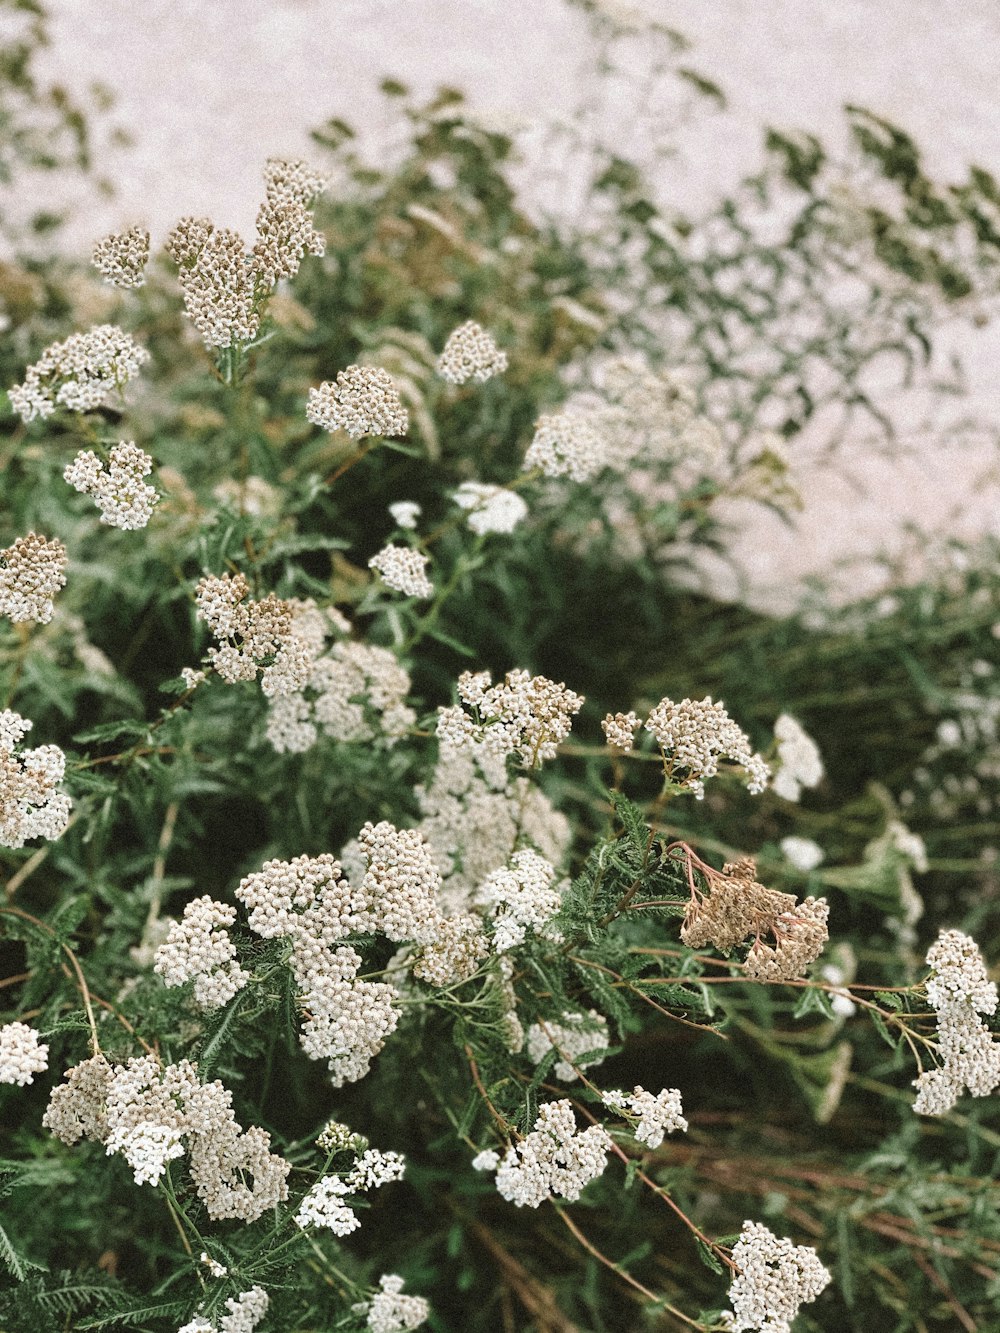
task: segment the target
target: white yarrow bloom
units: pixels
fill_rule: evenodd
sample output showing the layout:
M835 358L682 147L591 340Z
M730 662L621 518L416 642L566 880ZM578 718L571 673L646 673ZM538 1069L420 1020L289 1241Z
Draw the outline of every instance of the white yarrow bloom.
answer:
M18 744L34 724L11 710L3 710L0 714L0 846L19 848L28 840L38 837L54 840L60 836L68 824L72 805L69 796L58 787L65 775L65 754L55 744L17 751Z
M371 1300L351 1307L355 1313L367 1315L366 1327L374 1333L406 1333L419 1327L430 1315L430 1306L426 1299L403 1294L404 1280L397 1275L384 1275L380 1280L380 1290Z
M60 407L73 411L86 412L108 405L112 394L121 391L149 358L149 353L120 328L109 324L92 327L87 333L78 333L47 348L38 362L27 368L24 383L12 387L7 393L13 409L26 422L50 416Z
M526 453L523 465L523 470L540 469L545 476L556 477L567 475L574 481L583 482L600 472L609 462L608 448L588 414L577 412L563 412L539 416L533 438Z
M819 845L809 838L791 835L781 840L780 847L783 854L796 869L805 872L809 872L821 864L824 859L825 853Z
M729 1288L729 1298L733 1307L728 1326L735 1333L791 1333L793 1322L802 1304L813 1302L832 1280L831 1273L822 1265L814 1248L794 1245L790 1240L777 1237L763 1224L746 1220L732 1256L739 1273Z
M664 754L672 780L690 788L698 800L704 797L704 781L718 773L720 759L728 759L743 769L747 776L747 788L753 794L758 794L766 788L771 771L759 754L752 752L749 738L729 716L722 702L713 702L710 696L702 700L683 699L679 704L668 698L662 699L651 712L644 727L653 735Z
M338 1236L346 1236L361 1226L360 1217L342 1200L352 1191L346 1181L337 1176L327 1176L320 1179L303 1199L296 1215L296 1221L302 1228L315 1227L328 1229Z
M813 788L822 780L824 769L818 747L797 721L787 714L781 714L775 725L775 733L778 743L778 769L772 781L772 787L776 794L789 801L799 801L802 788Z
M418 518L422 511L420 504L414 501L403 500L390 504L387 509L398 527L407 530L412 530L416 528Z
M638 1119L634 1134L635 1139L652 1149L659 1147L667 1133L688 1130L688 1123L682 1113L681 1092L676 1089L663 1089L656 1096L637 1084L630 1095L618 1090L606 1091L602 1096L605 1104L621 1113Z
M562 888L556 885L556 871L548 860L529 848L513 854L509 866L492 872L475 893L476 905L492 911L493 925L493 946L496 953L503 953L523 943L529 931L540 933L562 906Z
M989 980L981 954L974 940L958 930L943 930L925 959L933 972L925 984L928 1001L938 1016L938 1048L942 1063L941 1067L924 1071L914 1082L918 1094L913 1109L917 1114L940 1115L950 1111L966 1089L973 1096L989 1096L1000 1084L1000 1045L978 1014L995 1014L998 1004L997 986Z
M390 543L369 560L368 567L380 574L386 586L405 595L425 599L433 596L434 588L426 573L427 557L411 547L395 545Z
M176 1127L152 1122L140 1122L123 1135L108 1139L107 1154L119 1152L125 1159L132 1170L137 1184L158 1184L169 1162L182 1156L185 1150L182 1134Z
M75 490L93 497L100 511L100 522L125 530L137 530L146 526L160 497L154 487L143 481L153 468L153 459L131 441L121 441L110 449L106 467L92 450L80 451L64 471L63 477Z
M470 320L455 329L450 335L436 364L437 373L445 380L456 385L462 385L470 379L483 383L506 370L508 362L506 353L499 348L492 336L477 323Z
M594 1125L578 1133L572 1105L567 1099L541 1106L533 1130L518 1143L510 1147L500 1163L496 1175L496 1185L500 1195L517 1206L537 1207L547 1199L557 1196L574 1202L588 1183L602 1174L607 1164L607 1156L613 1142L602 1126Z
M53 598L66 583L65 570L67 559L66 547L57 539L49 540L33 531L14 541L10 547L0 551L0 614L8 617L15 623L50 623L53 612Z
M38 1031L23 1023L15 1021L0 1027L0 1084L15 1084L21 1087L32 1083L34 1074L47 1070L49 1045L40 1043Z
M468 512L467 522L470 529L478 535L493 533L509 534L528 513L528 506L520 495L508 489L490 484L470 481L461 484L453 497L457 505Z
M574 1082L578 1076L578 1070L601 1062L604 1058L601 1053L610 1046L607 1020L595 1010L589 1010L586 1015L578 1012L564 1012L559 1020L532 1024L527 1031L526 1042L528 1056L537 1066L553 1048L560 1055L553 1068L554 1075L562 1082ZM584 1059L585 1052L593 1053Z
M328 431L342 430L354 440L369 436L405 436L409 426L409 417L389 372L379 367L351 365L337 373L336 382L325 382L318 388L310 388L306 413L307 419Z

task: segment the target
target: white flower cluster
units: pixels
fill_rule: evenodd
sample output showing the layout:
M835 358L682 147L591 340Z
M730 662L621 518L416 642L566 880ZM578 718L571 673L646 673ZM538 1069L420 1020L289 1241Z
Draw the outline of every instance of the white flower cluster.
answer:
M357 1304L351 1308L354 1313L366 1316L366 1327L374 1333L406 1333L419 1327L430 1316L430 1307L426 1299L403 1294L404 1280L397 1275L383 1275L380 1280L380 1291L374 1295L371 1301Z
M266 1292L257 1285L235 1298L227 1298L225 1305L229 1313L222 1318L217 1326L199 1316L179 1329L177 1333L252 1333L266 1314L269 1306L269 1298Z
M776 720L775 735L778 742L778 770L772 781L772 788L777 795L789 801L799 801L802 788L813 788L823 779L824 768L818 747L796 720L787 714L783 714Z
M529 930L540 934L546 925L560 910L562 903L562 887L555 885L556 871L548 860L531 849L524 849L512 855L509 866L493 871L479 887L475 896L475 904L492 912L493 948L499 955L523 943Z
M104 237L95 244L92 256L93 265L107 282L114 286L125 289L135 289L145 284L145 269L150 255L150 233L145 228L134 226L120 233L112 233Z
M20 848L28 840L38 837L54 840L60 836L67 826L72 806L69 796L58 787L65 774L65 755L59 747L50 745L17 751L17 746L34 724L15 712L4 709L0 714L0 847Z
M386 586L395 591L421 599L427 599L433 595L434 587L426 573L426 568L429 558L412 547L389 543L369 559L368 566L380 574Z
M310 748L322 734L339 743L367 742L390 747L413 726L417 716L405 702L410 686L410 676L388 648L356 642L338 642L328 651L312 657L309 676L300 689L271 699L267 727L268 739L278 752L302 752Z
M252 1222L287 1197L288 1162L270 1151L270 1134L257 1126L243 1132L232 1112L232 1093L219 1082L199 1083L196 1066L187 1061L164 1066L153 1056L134 1058L115 1068L100 1054L67 1071L67 1081L52 1091L42 1124L65 1143L73 1144L83 1137L103 1143L108 1154L122 1154L132 1170L137 1183L158 1183L169 1162L189 1151L191 1181L212 1220L234 1218Z
M92 496L100 510L100 522L125 530L138 530L146 526L160 497L154 487L142 480L152 471L153 459L131 441L121 441L110 449L106 466L91 450L79 452L63 473L64 479L77 491Z
M113 392L122 390L149 358L149 353L116 325L98 325L48 347L38 362L27 368L24 382L11 388L8 394L13 409L26 422L51 416L60 406L72 411L87 412L107 405Z
M15 1084L21 1086L32 1083L34 1074L42 1072L48 1068L48 1045L40 1043L38 1031L23 1023L16 1021L0 1026L0 1084Z
M958 930L943 930L927 955L926 962L933 971L925 986L928 1002L937 1013L939 1049L943 1062L941 1067L926 1071L913 1082L919 1092L913 1108L918 1114L941 1115L950 1111L966 1088L973 1096L989 1096L1000 1084L1000 1045L979 1015L993 1015L998 1005L997 985L989 980L981 954L974 940Z
M460 749L467 748L500 758L517 751L527 767L535 767L543 761L555 757L558 746L570 732L573 717L583 705L583 697L544 676L532 676L525 670L508 671L502 683L494 685L489 672L463 672L456 687L462 703L473 712L473 717L461 706L440 708L436 734L444 745Z
M392 941L430 944L435 940L441 916L437 901L441 878L428 846L419 831L414 829L398 829L386 820L376 825L367 822L358 835L358 842L367 860L367 868L361 887L361 893L371 904L379 929Z
M472 379L480 383L484 383L507 369L508 362L506 353L499 348L491 334L474 321L469 320L458 327L450 334L436 364L437 373L445 380L456 385L461 385Z
M825 854L822 848L813 840L795 835L790 835L781 840L780 847L783 854L796 869L807 873L819 866L824 859Z
M198 583L195 595L198 618L207 624L222 646L208 649L208 657L222 678L230 683L254 679L261 671L261 688L267 697L294 692L302 688L309 675L311 660L308 646L295 632L294 605L271 594L260 600L249 599L250 588L246 576L240 575L205 576Z
M405 435L409 427L409 417L390 374L380 367L352 364L337 374L336 382L325 382L318 388L309 388L306 417L311 422L330 432L342 430L353 439L374 436L388 437Z
M282 506L282 494L276 487L259 476L252 475L243 480L225 478L213 487L212 494L215 499L241 514L256 517L274 517L280 514Z
M10 547L0 551L0 614L7 616L15 623L34 622L41 624L49 624L53 613L53 598L66 583L65 570L67 559L66 547L57 539L49 540L33 531L14 541Z
M600 472L609 462L607 446L600 434L597 423L591 415L580 412L563 412L540 416L535 427L535 432L524 459L523 470L540 469L545 476L556 477L567 475L575 482L584 482Z
M734 1333L749 1333L752 1329L764 1333L791 1333L792 1324L802 1304L814 1302L833 1278L820 1261L814 1249L806 1246L794 1246L790 1240L776 1237L764 1224L745 1221L732 1257L739 1272L728 1290L733 1312L727 1312L727 1326Z
M652 1149L659 1147L667 1133L688 1130L688 1123L682 1113L681 1092L676 1089L663 1089L656 1096L637 1084L630 1095L618 1090L608 1091L602 1094L604 1104L630 1118L637 1118L634 1134L635 1139Z
M368 889L355 890L341 876L341 864L326 854L315 858L301 856L290 862L270 861L240 883L235 894L249 908L249 927L266 938L287 937L292 941L291 965L306 1016L299 1039L309 1059L327 1059L335 1086L362 1078L399 1021L393 986L358 979L363 958L350 946L333 947L350 935L371 933L378 927Z
M169 987L176 987L194 979L194 1001L205 1010L223 1007L247 983L251 976L236 961L236 950L226 929L236 920L236 909L204 895L194 900L185 907L182 920L172 926L164 943L156 951L154 969Z
M427 840L443 876L442 901L447 910L461 911L471 905L473 893L496 867L506 865L519 840L536 848L550 863L560 864L572 837L568 820L530 779L521 775L508 782L504 759L442 744L430 784L415 790L423 818L418 826Z
M414 530L417 525L417 521L422 511L420 504L414 501L403 500L388 505L388 511L398 527L407 530Z
M627 713L607 714L601 724L608 747L623 753L630 753L634 747L635 735L640 726L640 721L636 713L631 710Z
M720 758L727 758L746 771L748 791L757 795L766 788L771 772L760 755L752 752L748 737L729 716L724 705L708 697L699 701L686 698L678 704L668 698L662 699L651 712L644 727L653 735L664 754L672 780L690 788L699 800L704 796L704 780L717 775Z
M250 255L240 234L230 229L216 229L209 218L183 217L167 237L165 248L177 266L186 312L208 348L221 348L251 341L259 331L262 307L279 279L295 275L306 252L320 257L325 251L325 240L315 229L307 207L323 187L322 179L304 163L270 159L265 170L265 198L257 214L257 237Z
M572 1202L578 1199L586 1185L603 1173L612 1144L610 1137L600 1125L594 1125L579 1133L571 1104L567 1099L541 1105L533 1130L515 1145L510 1146L501 1160L495 1153L478 1155L478 1169L496 1169L496 1185L500 1195L517 1206L537 1207L551 1197L562 1197Z
M723 441L716 427L705 418L697 414L695 397L690 387L676 372L669 369L654 371L639 363L620 358L607 365L603 377L603 404L597 411L597 426L606 442L610 465L621 472L638 466L663 465L684 469L690 482L717 466L723 453Z
M321 1178L304 1197L296 1214L296 1220L301 1227L315 1227L328 1229L338 1236L348 1235L362 1225L358 1214L344 1201L347 1196L365 1192L402 1179L405 1171L405 1160L400 1154L367 1149L346 1175L328 1175Z
M610 1046L607 1020L595 1010L589 1010L586 1014L575 1012L563 1013L560 1020L532 1024L527 1031L527 1055L537 1066L554 1048L559 1057L552 1071L559 1080L567 1083L576 1081L580 1069L600 1063L604 1058L601 1053Z
M512 490L486 483L468 481L461 484L453 497L457 505L468 513L467 523L470 529L478 535L494 533L510 534L527 513L529 508L522 497Z

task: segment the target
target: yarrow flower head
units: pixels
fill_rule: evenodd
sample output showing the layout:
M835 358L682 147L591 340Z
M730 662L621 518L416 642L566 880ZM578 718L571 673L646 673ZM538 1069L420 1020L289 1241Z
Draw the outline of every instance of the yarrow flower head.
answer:
M193 979L196 1004L209 1011L227 1004L251 977L236 961L236 950L226 929L236 920L236 909L204 895L185 906L182 919L171 928L166 940L157 950L154 968L168 987L177 987Z
M34 1074L42 1072L48 1068L48 1045L40 1043L38 1031L23 1023L16 1021L0 1026L0 1084L15 1084L21 1086L32 1083Z
M493 946L496 953L503 953L523 943L529 931L540 933L562 907L562 887L556 884L556 871L547 859L530 849L523 849L512 856L509 866L492 872L479 887L475 896L476 904L492 912Z
M318 388L310 388L306 413L308 420L328 431L342 430L354 440L373 435L387 437L405 435L409 427L409 419L394 383L388 372L379 367L352 364L337 374L336 382L325 382Z
M727 758L745 771L749 792L757 794L766 788L771 772L759 754L752 752L748 737L729 716L724 705L708 697L699 701L686 698L678 704L666 697L651 711L644 727L653 735L664 754L671 780L691 789L699 800L704 796L704 782L718 773L720 759Z
M608 746L622 753L630 753L634 747L635 736L640 726L639 718L633 710L626 713L607 714L601 724Z
M778 770L772 781L772 788L778 796L790 801L798 801L803 788L812 788L818 785L825 774L819 750L815 743L796 720L787 714L781 714L775 725L775 733L778 743Z
M106 281L119 288L132 289L143 286L145 282L145 269L149 259L150 247L150 234L145 228L134 226L122 232L107 235L95 244L92 259L92 263Z
M470 529L478 535L493 533L510 533L527 514L529 508L522 497L512 490L489 484L470 481L462 483L454 495L455 503L469 514L467 520Z
M605 1105L638 1122L634 1130L634 1139L654 1150L662 1144L665 1134L677 1131L688 1131L688 1122L683 1116L680 1090L674 1089L663 1089L656 1096L637 1084L630 1095L616 1089L602 1094Z
M439 709L437 735L444 744L460 749L469 748L499 757L518 752L526 766L533 767L556 756L558 746L570 732L573 718L585 700L562 684L541 676L532 677L526 670L515 670L506 673L503 683L493 684L489 672L463 673L458 679L458 693L462 703L472 711L471 717L461 706Z
M825 856L823 849L812 839L791 835L781 840L780 847L783 854L796 869L805 872L810 872L821 864Z
M220 642L220 646L208 649L208 656L220 676L229 683L255 679L260 670L262 691L268 696L290 693L301 688L308 678L311 662L308 646L295 633L293 605L271 594L260 600L249 599L249 583L243 574L218 576L204 576L198 584L195 595L198 618L206 623Z
M306 253L321 257L325 252L325 238L316 230L308 207L325 186L325 180L305 163L270 159L265 169L265 198L259 209L256 222L257 238L253 248L253 269L256 283L272 289L280 279L295 276Z
M831 1274L820 1261L814 1249L806 1246L794 1246L790 1240L777 1237L763 1224L745 1220L739 1240L733 1250L732 1258L738 1272L729 1289L729 1298L734 1310L728 1317L728 1327L735 1333L791 1333L792 1324L802 1305L814 1301L832 1280Z
M93 496L100 511L100 522L125 530L137 530L146 526L160 497L154 487L142 481L153 468L153 459L131 441L121 441L110 449L106 466L93 451L81 451L64 471L64 478L76 491Z
M388 544L368 560L369 567L380 574L386 586L405 595L425 599L433 596L434 586L426 574L427 556L408 546Z
M30 531L27 536L16 539L11 546L0 552L0 614L8 616L15 623L33 622L43 624L49 623L53 613L53 598L66 583L65 570L67 560L66 547L57 539L49 539Z
M137 375L140 368L149 358L148 352L116 325L93 326L88 332L75 334L47 348L38 362L27 368L24 382L7 391L12 406L26 423L37 417L48 418L60 407L79 412L92 411L108 405L112 394L120 391Z
M533 438L526 453L523 464L523 470L540 469L545 476L556 477L567 475L574 481L583 482L594 476L606 466L609 460L607 448L594 420L587 414L580 412L564 412L539 416Z
M933 972L925 984L928 1001L938 1015L938 1048L942 1063L940 1067L924 1071L913 1083L919 1091L913 1108L917 1114L938 1115L948 1113L967 1089L973 1096L989 1096L1000 1084L1000 1045L978 1014L995 1014L998 1003L997 985L989 980L981 954L974 940L958 930L943 930L925 959Z
M517 1206L537 1207L548 1198L558 1197L576 1201L588 1183L603 1173L612 1144L610 1137L601 1125L593 1125L583 1132L578 1132L572 1105L567 1099L541 1105L533 1130L519 1142L509 1148L499 1163L496 1174L496 1185L500 1195Z
M499 348L492 336L477 323L470 320L457 327L449 336L436 364L437 373L445 380L456 385L462 385L471 379L483 383L506 370L508 362L506 353Z
M10 710L5 710L0 713L0 846L19 848L28 840L38 837L54 840L60 836L68 824L72 804L68 795L58 787L65 774L65 754L55 744L17 751L19 743L31 728L33 723Z
M216 1325L199 1316L181 1328L177 1333L252 1333L267 1313L269 1306L269 1297L262 1288L256 1286L234 1298L226 1298L225 1307L229 1312ZM223 1268L221 1276L229 1271Z
M390 504L387 509L398 527L408 530L416 529L418 519L422 511L420 504L414 501L403 500Z
M527 1031L527 1055L537 1065L554 1049L559 1057L553 1067L554 1074L562 1082L576 1081L580 1069L600 1063L609 1045L609 1033L606 1019L595 1010L589 1010L586 1014L575 1012L562 1013L560 1020L532 1024Z
M430 1306L426 1299L403 1294L404 1280L396 1275L384 1275L380 1280L380 1291L375 1294L370 1302L359 1303L351 1308L355 1314L366 1315L366 1327L374 1333L406 1333L417 1328L426 1321L430 1314Z

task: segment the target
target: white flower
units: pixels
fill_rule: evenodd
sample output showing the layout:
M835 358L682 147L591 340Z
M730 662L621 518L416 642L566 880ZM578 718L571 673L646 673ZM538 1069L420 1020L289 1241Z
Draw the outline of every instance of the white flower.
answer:
M423 1298L402 1294L404 1280L396 1275L384 1275L380 1280L381 1290L368 1302L352 1307L353 1312L367 1315L366 1326L374 1333L406 1333L419 1327L429 1317L430 1309L428 1302Z
M400 436L406 434L409 424L408 414L402 403L397 390L388 372L379 367L351 365L337 373L336 382L325 382L318 388L310 388L306 413L308 420L331 432L341 429L353 439L369 436Z
M478 324L470 320L455 329L450 335L436 364L437 373L451 384L462 385L472 378L481 384L507 369L507 354L499 349L493 337Z
M562 906L562 889L555 885L556 871L548 860L530 849L523 849L512 856L509 867L498 869L488 876L475 895L477 905L493 910L493 948L498 953L503 953L523 943L529 930L539 933Z
M634 1134L636 1140L653 1149L660 1146L666 1133L688 1130L688 1123L682 1113L681 1093L676 1089L663 1089L655 1096L637 1084L631 1094L616 1090L604 1092L603 1102L617 1111L639 1118Z
M490 484L469 481L463 483L455 493L453 498L460 508L468 511L468 527L478 535L493 533L510 533L528 512L527 504L516 492Z
M92 495L101 513L100 522L126 530L137 530L146 526L160 497L154 488L142 480L152 470L153 462L151 457L131 441L121 441L110 449L106 468L92 451L80 451L63 472L64 479L79 492Z
M777 795L790 801L798 801L802 788L816 787L823 777L824 769L818 748L797 721L787 714L781 714L775 725L775 735L778 741L778 770L772 782L772 786Z
M14 1084L21 1086L32 1083L34 1074L47 1070L48 1045L40 1043L38 1032L26 1024L16 1021L0 1026L0 1084Z
M527 1055L537 1066L553 1048L557 1051L559 1058L553 1068L554 1075L562 1082L574 1082L577 1078L579 1069L601 1062L609 1043L607 1020L595 1010L589 1010L586 1015L578 1012L564 1012L560 1020L532 1024L527 1031ZM582 1059L586 1052L598 1052Z
M804 872L808 872L814 869L823 861L825 854L822 848L812 840L807 838L791 835L781 840L780 845L781 851L796 869Z
M425 571L429 558L411 547L388 544L368 561L369 567L379 573L387 587L409 596L425 599L433 596L434 588Z
M572 1202L578 1199L586 1185L603 1173L613 1141L600 1125L593 1125L583 1132L578 1132L571 1103L566 1099L541 1106L533 1131L515 1145L511 1146L501 1161L496 1176L496 1186L500 1195L517 1206L537 1207L550 1197L562 1197Z
M408 530L416 529L417 520L422 511L421 506L415 501L404 500L390 504L387 509L398 527Z
M540 469L545 476L552 477L567 475L574 481L583 482L594 476L607 465L609 458L606 444L599 434L594 419L584 413L565 412L539 416L533 438L526 453L523 465L523 470Z
M819 1260L815 1250L806 1246L794 1246L790 1240L776 1237L764 1224L746 1221L732 1256L739 1273L730 1286L729 1295L733 1310L729 1326L733 1333L748 1333L751 1329L764 1333L791 1333L792 1324L802 1304L813 1302L833 1278Z

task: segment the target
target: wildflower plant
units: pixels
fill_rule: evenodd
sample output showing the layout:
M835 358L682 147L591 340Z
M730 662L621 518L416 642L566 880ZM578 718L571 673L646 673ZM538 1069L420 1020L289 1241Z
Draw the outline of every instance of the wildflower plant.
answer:
M323 202L324 171L302 162L269 161L254 241L187 217L147 262L142 230L97 244L119 323L75 333L26 320L2 447L11 479L0 585L8 617L0 626L0 827L5 877L0 1074L4 1129L1 1322L4 1327L148 1328L154 1333L514 1327L769 1329L965 1326L996 1311L996 1195L984 1109L996 1084L995 987L983 958L996 944L986 913L921 888L947 857L926 858L918 796L859 783L855 717L840 694L833 725L816 702L814 660L833 632L751 619L669 582L670 561L717 537L712 507L726 493L779 501L760 476L766 424L720 407L723 389L642 336L636 310L618 314L592 242L532 223L503 172L514 145L443 95L411 115L408 160L385 174L363 168L335 123L315 135L350 185ZM772 636L784 647L772 674L746 671L741 643L764 655ZM616 35L628 29L619 7L595 5ZM620 203L620 227L642 225L643 210ZM693 261L677 278L698 287L706 273Z

